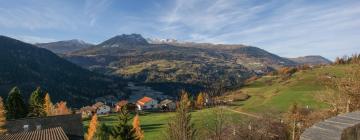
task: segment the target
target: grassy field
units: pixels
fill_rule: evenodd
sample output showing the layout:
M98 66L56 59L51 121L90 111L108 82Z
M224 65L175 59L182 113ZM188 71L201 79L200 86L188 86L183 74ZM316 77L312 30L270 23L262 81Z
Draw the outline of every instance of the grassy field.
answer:
M353 67L359 68L359 66L343 65L336 66L325 66L320 68L316 68L311 70L300 71L294 74L290 79L284 80L279 77L273 76L265 76L261 78L250 83L243 88L237 91L235 91L231 94L236 94L240 95L245 93L251 96L248 100L236 102L233 104L237 105L233 109L256 113L273 111L274 112L286 112L291 105L295 102L299 103L301 106L316 109L326 108L328 106L326 104L322 103L317 99L315 95L325 88L321 83L319 77L327 75L330 75L339 77L344 74L345 70L348 69L355 68Z
M175 113L146 113L140 116L141 123L141 126L145 133L145 140L159 140L159 138L163 137L167 124L170 119L174 114ZM192 121L194 124L196 128L206 127L210 127L213 123L215 117L214 108L209 108L211 109L206 109L192 112ZM230 117L228 119L233 123L239 123L242 121L249 119L249 118L243 115L230 111L225 111L226 116ZM110 114L112 115L107 115L99 116L99 119L101 123L105 123L107 125L112 126L116 124L117 120L117 114ZM87 120L83 122L85 130L88 126L90 120ZM204 132L198 131L199 135L200 134Z
M318 100L315 95L320 93L325 87L322 85L319 77L332 76L341 77L347 69L360 68L360 66L346 65L339 65L335 66L326 66L309 70L301 71L297 72L287 80L274 76L265 76L250 83L241 89L231 93L231 96L239 96L245 94L252 96L248 100L244 101L233 102L232 106L227 106L226 108L235 110L239 112L227 110L226 113L232 123L240 123L250 119L252 119L239 113L261 114L265 112L269 112L275 116L280 115L288 110L289 107L295 102L304 107L308 106L309 108L318 109L326 108L328 106ZM145 133L145 140L157 140L162 137L168 121L170 121L174 113L146 113L140 116L141 122L141 126ZM191 113L193 117L192 120L196 128L203 128L201 127L211 128L213 122L215 117L215 108L211 108L198 111L195 111ZM113 114L114 115L100 116L100 121L108 125L112 125L116 124L117 116ZM84 128L86 129L89 121L84 121ZM200 130L199 135L204 134Z

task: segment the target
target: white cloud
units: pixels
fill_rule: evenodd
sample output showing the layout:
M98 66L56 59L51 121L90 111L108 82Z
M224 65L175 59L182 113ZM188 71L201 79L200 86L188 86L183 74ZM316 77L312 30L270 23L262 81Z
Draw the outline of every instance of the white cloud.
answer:
M360 2L356 1L331 1L319 3L314 3L303 1L289 1L285 2L273 1L265 1L262 3L255 3L251 1L230 1L224 0L210 1L202 0L198 1L192 0L177 0L173 10L159 20L164 22L166 26L164 32L181 36L187 36L187 40L194 41L220 43L239 43L261 47L269 51L285 56L292 57L311 54L323 54L329 58L333 58L339 55L342 55L347 52L356 51L356 45L360 43L359 36L360 38ZM340 47L345 50L351 51L343 51L331 52Z

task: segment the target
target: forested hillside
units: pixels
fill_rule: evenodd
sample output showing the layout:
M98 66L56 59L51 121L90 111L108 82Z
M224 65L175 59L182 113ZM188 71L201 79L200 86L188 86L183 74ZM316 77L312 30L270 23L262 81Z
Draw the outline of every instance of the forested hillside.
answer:
M123 88L125 86L125 82L118 78L114 78L105 76L91 72L57 56L57 55L47 50L13 39L4 36L0 36L0 63L2 64L0 68L0 95L5 98L12 87L17 86L22 90L22 94L27 98L29 95L35 88L40 86L47 91L50 92L54 101L65 100L72 106L78 106L90 103L95 97L107 95L111 94L120 97L125 95Z

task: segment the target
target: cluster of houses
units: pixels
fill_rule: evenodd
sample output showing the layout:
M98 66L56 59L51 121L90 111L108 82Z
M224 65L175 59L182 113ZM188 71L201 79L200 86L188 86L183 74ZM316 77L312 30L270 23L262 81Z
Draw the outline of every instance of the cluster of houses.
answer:
M92 114L97 114L99 115L104 114L108 114L112 112L118 112L122 107L126 106L129 111L136 111L151 110L170 111L174 111L176 108L176 102L173 101L169 99L166 99L160 102L157 100L146 96L134 102L130 102L126 100L122 100L115 103L112 107L102 102L98 102L91 106L86 106L82 108L77 113L81 113L83 117L88 117L94 115Z
M122 107L126 106L128 110L134 111L151 110L172 111L176 109L176 103L171 100L167 99L160 102L158 100L148 97L144 97L134 102L129 102L125 100L118 101L115 105L111 107L106 104L101 102L97 102L93 105L84 107L78 110L76 114L54 116L33 118L26 118L14 120L8 120L6 124L7 134L5 135L0 135L0 140L32 140L36 139L51 140L84 140L84 135L82 122L82 118L90 116L94 114L106 114L119 111Z
M126 100L122 100L115 103L109 103L113 106L109 106L105 103L101 102L97 102L93 105L84 107L77 111L76 114L54 116L34 118L25 118L14 120L8 120L6 124L7 134L5 135L0 135L0 140L19 140L17 139L26 140L42 139L45 140L84 140L84 135L82 122L82 118L91 116L95 114L108 114L112 112L118 112L122 107L126 106L128 110L133 111L141 111L145 110L150 111L175 111L177 103L169 99L165 99L159 102L158 100L148 97L144 97L134 102L130 102Z

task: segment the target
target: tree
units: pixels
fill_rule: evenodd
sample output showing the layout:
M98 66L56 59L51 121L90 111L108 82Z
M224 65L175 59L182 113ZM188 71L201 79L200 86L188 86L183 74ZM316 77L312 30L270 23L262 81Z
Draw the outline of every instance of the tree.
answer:
M319 96L320 100L331 105L332 109L331 111L336 114L349 112L353 111L360 110L360 70L356 66L352 66L352 67L348 69L342 77L335 77L330 79L330 81L326 81L324 82L328 89L322 92L318 93L318 98Z
M55 115L64 115L71 114L71 110L68 108L66 104L68 104L64 101L60 101L60 102L56 104L55 109Z
M44 101L44 111L46 114L46 116L50 116L54 115L54 107L51 101L50 96L48 93L46 93Z
M42 117L46 116L46 114L44 110L44 99L45 95L43 91L42 91L40 87L38 87L31 95L29 101L29 112L28 116L33 117Z
M123 107L122 107L119 113L118 122L119 123L115 125L110 132L111 137L114 139L119 140L135 140L136 138L135 131L132 126L127 123L131 120L130 114L127 110L127 107L125 106Z
M144 133L141 128L140 123L140 119L138 114L137 113L133 120L133 128L135 132L136 138L138 140L143 140L144 138Z
M98 123L97 115L95 115L97 114L93 115L91 120L89 126L87 134L85 138L87 139L85 140L93 140L93 138L96 132Z
M5 127L6 121L6 112L3 101L2 97L0 97L0 135L2 135L6 133L7 131Z
M298 126L303 125L306 120L306 116L311 113L309 109L300 107L295 101L290 107L287 113L286 112L287 117L288 118L286 118L291 130L292 130L291 135L293 140L298 139L300 135L302 130L301 127Z
M20 91L17 87L14 87L9 93L7 98L6 105L7 115L7 119L17 119L26 117L27 113L26 105L25 104L23 100L23 98Z
M181 97L180 101L176 110L176 113L174 117L169 120L171 120L168 124L167 133L166 131L167 137L167 139L176 140L191 140L195 138L195 134L196 130L195 131L194 126L191 122L191 115L189 112L189 108L191 104L188 97L188 93L187 93L184 91L182 91Z
M204 93L200 92L197 97L196 105L198 109L202 109L204 105Z
M215 117L214 120L214 129L213 129L211 137L215 140L223 140L227 139L226 136L227 133L226 132L227 126L229 126L228 123L228 119L226 115L225 114L225 109L223 107L219 107L214 110Z
M99 140L109 140L110 138L110 131L109 127L104 124L106 123L102 123L98 129L96 133L96 139Z

